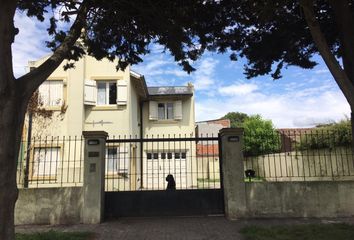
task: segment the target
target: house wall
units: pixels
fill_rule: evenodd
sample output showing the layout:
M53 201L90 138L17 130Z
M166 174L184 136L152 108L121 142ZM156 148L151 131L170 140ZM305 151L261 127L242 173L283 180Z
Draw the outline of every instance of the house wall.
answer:
M92 57L85 56L75 63L75 68L64 71L63 66L66 63L64 62L54 71L48 79L56 79L64 81L64 97L66 108L64 114L61 108L47 108L54 111L52 119L35 118L33 125L33 136L80 136L83 131L105 131L112 135L131 135L136 124L134 126L130 124L131 116L131 112L135 107L135 103L131 99L137 95L131 93L133 89L130 82L130 70L129 65L125 71L116 71L115 63L105 59L98 61ZM119 106L94 106L84 105L84 88L86 79L91 80L115 80L126 79L128 86L128 97L127 105ZM47 58L44 58L30 64L33 68L38 66ZM101 121L104 123L96 123Z
M247 212L245 217L330 217L354 217L354 182L350 181L335 181L327 182L321 181L319 182L284 182L250 183L246 183L246 202Z
M34 224L77 224L81 222L83 199L83 187L62 187L60 188L48 188L26 189L19 189L19 194L15 209L15 225Z
M158 134L161 138L163 134L167 138L169 134L171 137L179 137L179 133L183 138L186 134L188 137L195 136L195 124L194 101L194 96L182 100L182 113L183 115L182 120L159 120L155 121L153 120L149 120L149 102L144 102L143 107L143 121L144 135L150 135L148 136L154 135L155 138ZM164 98L163 102L164 101L175 101L175 100Z

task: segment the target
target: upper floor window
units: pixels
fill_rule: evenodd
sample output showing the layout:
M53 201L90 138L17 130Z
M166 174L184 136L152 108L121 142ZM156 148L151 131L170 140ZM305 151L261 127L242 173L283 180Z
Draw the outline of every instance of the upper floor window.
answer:
M116 81L98 81L97 84L97 105L106 105L117 104L117 85Z
M94 106L96 105L100 106L111 105L126 105L128 98L128 85L126 80L85 80L84 105L90 105Z
M48 80L46 81L40 85L39 90L40 101L42 102L44 106L61 106L63 102L63 81L61 80Z
M158 103L158 118L159 120L170 119L174 119L174 104L170 102L166 103Z
M180 100L176 100L178 101L164 102L149 101L149 120L182 120L182 101Z

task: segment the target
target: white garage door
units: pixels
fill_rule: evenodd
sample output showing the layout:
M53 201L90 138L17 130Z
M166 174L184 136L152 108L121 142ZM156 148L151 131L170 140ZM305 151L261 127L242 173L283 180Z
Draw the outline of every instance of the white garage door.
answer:
M166 177L168 174L172 174L175 180L177 189L186 188L187 184L186 151L177 151L175 152L161 152L157 153L149 152L146 153L146 166L144 175L146 176L145 179L146 188L155 190L162 189L166 189L167 186Z

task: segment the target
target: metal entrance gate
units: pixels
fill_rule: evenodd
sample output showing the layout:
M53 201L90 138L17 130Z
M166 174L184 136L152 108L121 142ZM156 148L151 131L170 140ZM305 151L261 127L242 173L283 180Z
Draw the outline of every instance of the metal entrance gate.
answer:
M161 138L157 137L143 138L122 138L108 139L106 146L105 207L105 216L109 218L119 217L146 216L175 216L224 214L223 191L221 177L221 171L220 142L219 137L203 137L195 138L185 137ZM166 180L168 175L173 175L175 190L166 190L168 184Z

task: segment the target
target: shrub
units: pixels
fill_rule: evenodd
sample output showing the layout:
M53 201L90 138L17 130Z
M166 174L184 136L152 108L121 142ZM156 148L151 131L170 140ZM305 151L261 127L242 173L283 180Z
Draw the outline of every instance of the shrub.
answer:
M346 119L339 122L329 125L318 127L308 133L301 136L300 140L297 144L297 150L305 150L327 148L331 148L343 146L347 147L351 145L352 141L351 132L351 124L350 120Z
M276 130L271 120L265 120L259 115L249 116L244 122L243 125L245 134L244 141L244 152L246 156L254 156L272 153L280 151L280 140L279 135Z

